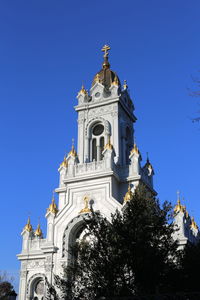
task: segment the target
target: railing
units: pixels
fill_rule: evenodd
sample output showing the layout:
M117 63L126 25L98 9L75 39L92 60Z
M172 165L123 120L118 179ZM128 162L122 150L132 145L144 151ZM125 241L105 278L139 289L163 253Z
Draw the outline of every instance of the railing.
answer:
M75 176L85 174L87 173L100 172L105 170L105 161L103 160L98 162L94 161L89 163L80 164L77 164L75 167Z

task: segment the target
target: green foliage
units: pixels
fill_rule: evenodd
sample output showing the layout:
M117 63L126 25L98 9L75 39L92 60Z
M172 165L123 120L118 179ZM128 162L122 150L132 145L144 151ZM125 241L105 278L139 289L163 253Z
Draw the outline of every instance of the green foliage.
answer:
M150 294L155 293L159 290L164 290L169 279L169 275L175 267L177 245L172 238L172 234L175 230L171 218L171 206L166 202L161 209L157 199L146 191L145 187L139 187L134 194L133 199L125 205L121 214L118 210L111 217L109 221L99 213L94 212L85 218L85 227L88 233L87 237L75 245L71 250L74 256L74 262L65 271L64 280L56 276L56 280L55 285L62 294L63 299L98 299L102 297L108 298L118 296L124 297L134 295Z
M0 283L0 299L3 300L9 300L9 297L13 295L16 295L15 290L14 292L13 287L11 283L7 281L3 281L1 282Z
M181 260L181 266L180 271L178 275L178 281L177 285L181 283L181 289L185 292L194 292L200 291L199 278L198 273L199 275L200 265L200 242L196 243L198 244L187 244L184 250Z

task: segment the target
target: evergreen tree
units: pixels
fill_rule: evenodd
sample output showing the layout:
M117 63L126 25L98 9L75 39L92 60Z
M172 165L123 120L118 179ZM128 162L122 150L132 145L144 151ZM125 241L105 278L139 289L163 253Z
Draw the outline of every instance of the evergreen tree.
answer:
M130 201L125 204L121 214L118 210L111 216L111 220L108 220L99 213L93 212L85 218L85 226L87 233L86 238L79 242L71 250L74 256L74 262L65 271L65 280L55 276L55 284L64 299L98 299L101 297L108 299L115 296L126 296L147 294L151 294L168 289L167 283L170 284L169 275L175 267L177 245L172 238L172 234L175 230L172 221L171 207L169 203L164 203L162 209L157 199L149 193L145 188L141 186L137 188ZM54 291L54 299L57 299L55 295L56 288Z
M199 276L198 276L200 268L200 241L196 244L194 244L188 243L185 248L181 259L181 268L180 268L178 276L177 275L178 280L177 287L178 285L177 290L180 289L185 292L200 292L199 280ZM180 284L181 281L181 286Z

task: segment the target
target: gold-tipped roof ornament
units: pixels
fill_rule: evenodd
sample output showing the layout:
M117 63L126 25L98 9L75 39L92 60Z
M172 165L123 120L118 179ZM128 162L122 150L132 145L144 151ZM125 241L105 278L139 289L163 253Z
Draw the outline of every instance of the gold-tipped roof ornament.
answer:
M40 227L40 224L38 224L37 228L34 233L36 235L34 236L42 237L42 231Z
M33 229L31 224L30 223L30 217L28 217L27 224L25 225L24 230L28 231L26 232L31 232Z
M97 73L94 79L95 82L100 83L100 75Z
M131 151L131 153L141 154L139 152L139 150L135 142L134 145Z
M177 213L181 211L182 212L184 212L183 206L181 204L180 197L180 193L181 192L177 191L177 203L175 207L174 208L174 212Z
M124 90L128 89L127 80L124 80L124 82L123 86Z
M133 195L134 195L132 191L131 190L130 182L129 181L128 190L125 195L124 198L124 203L125 203L133 199Z
M91 209L89 207L89 197L87 196L85 196L83 200L84 202L85 207L84 205L84 208L78 213L90 213L91 211Z
M114 81L111 83L114 85L119 86L119 81L116 75L114 78Z
M77 155L76 151L75 150L73 142L72 141L72 146L71 150L68 155L70 155L74 157L78 156Z
M64 167L67 168L68 164L67 159L65 154L63 161L60 165L60 167Z
M86 95L87 95L87 92L83 84L82 85L81 90L78 92L83 94Z
M113 145L112 145L110 140L110 136L109 135L108 143L104 146L104 150L109 149L107 150L112 150L113 149Z
M54 196L54 192L53 191L52 201L50 205L49 204L48 212L50 212L56 215L58 211L57 205L56 205Z
M145 167L150 168L153 170L152 164L150 162L148 157L147 156L147 160L145 166Z
M198 227L195 221L194 222L194 217L191 218L191 223L190 227L194 229L198 229Z

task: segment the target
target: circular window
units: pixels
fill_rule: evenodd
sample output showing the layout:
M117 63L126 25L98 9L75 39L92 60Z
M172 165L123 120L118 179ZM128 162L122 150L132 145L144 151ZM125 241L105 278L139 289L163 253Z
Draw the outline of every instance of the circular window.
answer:
M93 134L96 136L98 136L102 134L104 130L104 126L100 124L99 124L95 126L93 130Z
M100 97L100 93L98 91L95 95L96 98L99 98Z

